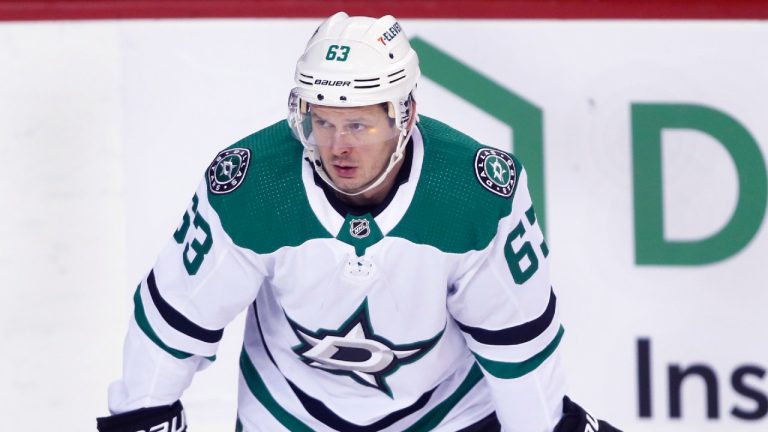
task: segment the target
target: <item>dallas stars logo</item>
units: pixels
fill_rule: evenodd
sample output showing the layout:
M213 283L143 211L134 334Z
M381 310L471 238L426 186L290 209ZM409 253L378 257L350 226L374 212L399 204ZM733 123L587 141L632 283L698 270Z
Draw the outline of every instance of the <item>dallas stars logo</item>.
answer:
M244 180L250 160L250 150L242 148L236 148L221 151L208 168L207 177L210 191L215 194L222 194L231 192L239 186Z
M288 321L301 343L292 349L308 365L335 374L348 376L363 385L377 389L392 397L392 393L385 379L402 366L416 361L432 349L443 334L444 329L431 339L402 345L395 344L380 336L375 334L370 322L367 302L367 298L348 319L336 330L320 329L316 333L301 326L288 317Z
M488 148L483 148L477 151L475 159L475 171L476 177L482 186L494 193L503 197L511 197L516 179L516 172L513 159L506 153L499 150Z

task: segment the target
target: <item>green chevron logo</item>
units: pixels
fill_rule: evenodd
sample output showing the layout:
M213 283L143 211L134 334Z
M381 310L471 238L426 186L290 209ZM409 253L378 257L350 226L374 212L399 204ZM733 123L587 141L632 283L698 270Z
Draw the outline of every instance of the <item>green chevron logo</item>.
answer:
M422 75L456 95L490 116L509 126L512 132L512 141L507 150L511 150L527 168L529 188L535 205L542 230L545 230L545 196L543 148L543 112L538 106L508 89L421 38L415 37L409 41L419 56Z

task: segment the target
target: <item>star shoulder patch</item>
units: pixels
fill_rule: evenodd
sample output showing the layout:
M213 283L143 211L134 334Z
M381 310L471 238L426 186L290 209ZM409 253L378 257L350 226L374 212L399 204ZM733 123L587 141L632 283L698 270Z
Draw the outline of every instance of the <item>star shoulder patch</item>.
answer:
M231 148L223 151L218 154L207 170L207 179L210 192L216 194L225 194L233 191L242 184L247 172L251 157L250 150L243 148Z
M477 151L474 162L474 170L478 181L484 188L495 194L506 198L512 196L517 178L517 174L514 161L510 155L500 150L492 148L482 148Z
M321 329L314 331L305 328L288 317L288 321L301 344L292 348L302 361L310 366L335 374L348 376L360 384L377 389L392 397L392 392L385 379L402 366L414 362L422 357L434 347L444 333L444 329L430 339L401 345L397 345L374 333L369 316L366 298L353 314L337 330Z

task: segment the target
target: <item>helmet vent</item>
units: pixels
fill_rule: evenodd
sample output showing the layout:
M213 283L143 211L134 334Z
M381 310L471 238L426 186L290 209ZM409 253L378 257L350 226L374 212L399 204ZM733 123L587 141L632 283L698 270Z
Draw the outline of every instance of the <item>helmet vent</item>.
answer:
M377 78L359 79L358 79L353 80L357 83L371 83L373 84L363 85L355 85L354 88L359 89L366 89L379 87L381 85L378 83L374 83L372 82L379 81L380 78L376 77Z
M402 69L400 70L388 75L389 78L390 76L390 78L394 76L404 72L405 70L406 69Z
M301 73L299 73L300 76L304 78L308 79L308 81L302 80L304 79L299 79L299 83L300 82L307 85L313 85L313 83L311 81L313 80L313 76L311 76Z
M402 76L401 76L389 82L391 84L401 80L407 77L404 75Z

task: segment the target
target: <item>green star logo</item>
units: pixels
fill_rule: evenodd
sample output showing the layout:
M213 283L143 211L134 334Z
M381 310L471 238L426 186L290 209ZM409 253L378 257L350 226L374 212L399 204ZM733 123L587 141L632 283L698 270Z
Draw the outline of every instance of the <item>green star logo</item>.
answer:
M288 317L288 321L301 343L292 349L308 365L334 374L348 376L360 384L377 389L392 397L392 393L385 379L397 371L401 366L417 361L433 348L442 336L444 329L430 339L406 344L396 344L375 333L369 317L367 298L337 330L323 329L312 331L300 325Z

